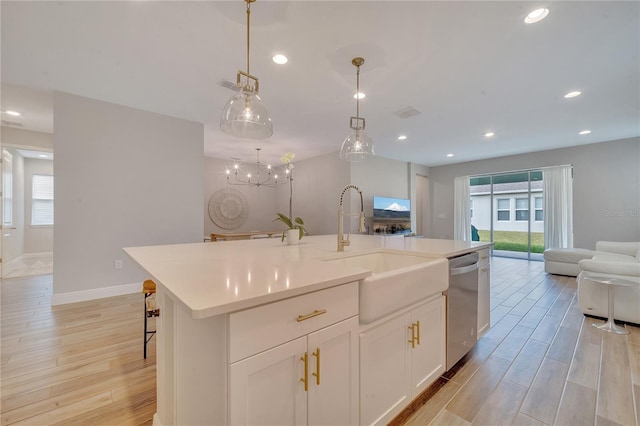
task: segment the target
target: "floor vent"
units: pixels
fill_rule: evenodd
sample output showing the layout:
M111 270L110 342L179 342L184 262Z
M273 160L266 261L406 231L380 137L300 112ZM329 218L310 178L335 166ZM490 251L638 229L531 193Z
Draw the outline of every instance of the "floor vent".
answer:
M18 122L10 121L6 120L2 120L2 125L20 127L24 127L22 123Z

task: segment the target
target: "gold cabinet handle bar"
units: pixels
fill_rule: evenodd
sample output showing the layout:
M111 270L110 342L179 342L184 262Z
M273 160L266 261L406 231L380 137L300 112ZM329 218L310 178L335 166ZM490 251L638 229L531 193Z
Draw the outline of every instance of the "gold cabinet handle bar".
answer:
M301 322L306 320L326 313L327 312L326 308L321 310L315 310L311 313L306 315L298 315L297 320L297 322Z

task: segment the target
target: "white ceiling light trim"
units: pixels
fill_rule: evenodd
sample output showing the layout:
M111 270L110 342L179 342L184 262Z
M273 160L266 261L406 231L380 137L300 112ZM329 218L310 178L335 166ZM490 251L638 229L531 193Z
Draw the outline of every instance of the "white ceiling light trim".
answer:
M549 12L549 10L545 8L540 8L531 12L524 18L524 22L528 24L535 23L536 23L542 20L548 16Z
M573 98L581 95L582 92L578 91L571 91L564 95L564 98Z
M7 114L13 116L21 116L21 113L15 111L9 110L5 111L6 113Z
M272 57L273 62L279 65L283 65L287 63L288 62L288 58L284 55L282 54L277 54Z
M494 135L496 134L493 132L487 132L483 135L488 138L495 136Z
M586 129L581 131L580 130L579 135L586 135L591 133L591 130Z

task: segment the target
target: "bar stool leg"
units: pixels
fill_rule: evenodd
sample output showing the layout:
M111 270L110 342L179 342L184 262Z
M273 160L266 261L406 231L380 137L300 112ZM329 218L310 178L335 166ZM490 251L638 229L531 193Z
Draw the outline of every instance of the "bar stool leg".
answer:
M147 294L145 294L144 301L144 352L144 359L148 358L147 357L147 337L148 331L147 333L148 328L147 321L147 309L146 304Z
M614 318L614 285L608 283L608 319L603 325L591 324L595 327L601 330L612 333L625 335L631 333L623 327L616 326Z

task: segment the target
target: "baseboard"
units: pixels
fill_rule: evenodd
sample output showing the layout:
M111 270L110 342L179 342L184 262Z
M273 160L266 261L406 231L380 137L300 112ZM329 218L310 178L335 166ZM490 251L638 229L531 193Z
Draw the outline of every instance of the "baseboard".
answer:
M53 256L53 252L40 252L38 253L25 253L21 256L19 257L26 258L30 258L46 256Z
M129 284L92 289L56 294L52 294L52 306L60 305L79 302L117 296L141 292L142 288L142 282Z

